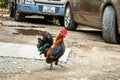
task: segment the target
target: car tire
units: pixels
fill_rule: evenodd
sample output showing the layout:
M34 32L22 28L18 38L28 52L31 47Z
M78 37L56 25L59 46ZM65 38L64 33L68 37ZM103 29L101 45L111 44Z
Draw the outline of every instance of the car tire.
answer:
M65 10L64 21L64 25L65 29L74 31L75 29L76 31L77 26L78 25L74 22L71 9L70 6L71 5L67 5L66 9Z
M118 43L117 34L118 32L116 20L116 16L114 8L111 6L107 6L104 11L102 18L102 28L103 40L104 38L105 42L110 43Z
M11 5L9 8L9 17L13 17L13 7Z
M24 14L17 11L16 7L14 7L14 20L17 21L23 21L25 17L25 15Z

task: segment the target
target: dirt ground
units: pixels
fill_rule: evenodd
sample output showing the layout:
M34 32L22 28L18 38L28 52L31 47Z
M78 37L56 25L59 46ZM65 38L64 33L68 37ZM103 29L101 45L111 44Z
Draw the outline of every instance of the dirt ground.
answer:
M120 48L119 44L113 44L105 43L103 39L102 38L102 32L99 30L92 29L85 26L79 25L79 28L75 31L68 31L68 35L65 39L65 43L66 47L71 49L71 51L67 60L67 62L60 62L58 63L64 67L53 65L53 70L49 70L49 64L46 63L45 60L26 59L22 58L2 57L1 55L0 60L0 80L120 80ZM42 19L26 19L25 21L21 22L16 22L14 21L6 15L0 17L1 22L0 27L0 42L20 43L23 44L37 44L37 38L41 36L39 32L42 31L47 31L52 34L54 38L54 40L56 36L63 27L61 26L53 26L51 22L46 22Z

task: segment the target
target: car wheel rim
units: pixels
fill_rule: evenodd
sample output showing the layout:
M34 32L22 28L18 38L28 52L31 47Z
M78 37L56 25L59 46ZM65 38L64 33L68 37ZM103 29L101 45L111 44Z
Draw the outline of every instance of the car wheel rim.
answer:
M69 26L70 22L70 9L68 8L66 9L65 18L65 27L67 28Z

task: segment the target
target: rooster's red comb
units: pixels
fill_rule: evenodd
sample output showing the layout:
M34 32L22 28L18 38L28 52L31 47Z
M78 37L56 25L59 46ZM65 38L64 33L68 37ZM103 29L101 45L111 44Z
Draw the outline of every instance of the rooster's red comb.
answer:
M62 29L60 32L64 35L64 38L66 36L68 32L67 31L66 29Z

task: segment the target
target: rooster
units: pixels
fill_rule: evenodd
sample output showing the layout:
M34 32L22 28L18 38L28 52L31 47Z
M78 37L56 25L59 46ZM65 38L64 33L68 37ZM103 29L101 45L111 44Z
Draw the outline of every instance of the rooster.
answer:
M65 51L64 38L65 38L67 34L67 30L63 29L62 29L59 34L58 34L54 43L53 44L53 39L51 35L49 34L46 35L48 36L43 35L43 39L40 38L38 38L38 46L37 44L38 49L40 52L40 54L44 54L46 58L46 62L50 64L50 69L52 69L52 63L55 62L55 65L58 65L59 58L63 55ZM46 41L44 39L48 39Z

